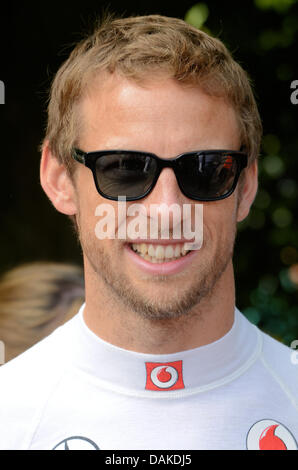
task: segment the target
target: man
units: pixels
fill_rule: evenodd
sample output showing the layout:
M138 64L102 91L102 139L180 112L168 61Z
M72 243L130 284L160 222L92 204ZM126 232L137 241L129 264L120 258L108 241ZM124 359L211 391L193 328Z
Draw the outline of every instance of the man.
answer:
M42 149L41 184L55 208L73 219L82 248L85 274L86 302L75 317L28 351L2 367L0 371L1 396L0 447L8 449L296 449L298 436L297 369L291 361L291 351L250 324L236 308L232 257L237 223L247 216L257 191L257 159L261 136L260 119L247 76L221 42L177 19L153 16L106 20L92 35L77 46L58 72L52 85L47 130ZM168 206L188 207L193 229L196 207L203 207L203 241L194 248L192 237L174 236L177 220L170 216L168 238L161 237L163 227L159 227L157 236L117 237L124 226L119 201L126 202L126 223L133 219L130 209L137 201L148 226L152 218L150 208L157 205L157 220ZM115 236L101 237L97 229L102 207L114 209Z

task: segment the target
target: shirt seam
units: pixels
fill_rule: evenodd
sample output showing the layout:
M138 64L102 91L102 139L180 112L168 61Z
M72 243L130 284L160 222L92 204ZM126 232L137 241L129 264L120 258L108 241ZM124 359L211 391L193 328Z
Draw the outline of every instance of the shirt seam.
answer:
M263 354L262 353L261 360L265 368L272 377L278 384L280 388L283 392L290 400L294 407L297 412L298 410L298 402L292 394L290 390L288 388L284 383L284 382L281 378L272 368L265 359Z

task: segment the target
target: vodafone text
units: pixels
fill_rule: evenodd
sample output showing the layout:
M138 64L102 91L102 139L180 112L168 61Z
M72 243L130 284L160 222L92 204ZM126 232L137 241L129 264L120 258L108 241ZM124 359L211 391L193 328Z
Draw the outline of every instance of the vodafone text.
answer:
M191 464L191 455L177 454L160 454L158 455L154 454L150 454L146 455L146 459L142 454L142 457L138 456L121 456L114 454L105 458L105 465L129 465L134 468L143 463L154 465L156 464L159 465L165 464L166 465L178 465L182 467L185 465Z

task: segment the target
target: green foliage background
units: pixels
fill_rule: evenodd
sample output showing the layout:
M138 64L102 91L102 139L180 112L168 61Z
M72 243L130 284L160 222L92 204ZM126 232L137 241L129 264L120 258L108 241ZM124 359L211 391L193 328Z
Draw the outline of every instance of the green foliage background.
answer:
M236 274L238 306L251 321L267 332L289 345L293 339L298 338L298 307L297 303L298 271L298 251L297 198L298 194L297 175L297 160L298 142L297 125L298 109L291 102L291 83L298 78L297 53L298 10L296 0L256 0L247 7L247 2L243 2L243 21L237 23L233 15L225 16L225 28L220 31L214 10L208 2L195 4L185 13L185 20L191 24L221 38L248 72L252 79L264 126L264 134L259 164L259 191L248 218L238 226L239 232L235 249L234 262Z

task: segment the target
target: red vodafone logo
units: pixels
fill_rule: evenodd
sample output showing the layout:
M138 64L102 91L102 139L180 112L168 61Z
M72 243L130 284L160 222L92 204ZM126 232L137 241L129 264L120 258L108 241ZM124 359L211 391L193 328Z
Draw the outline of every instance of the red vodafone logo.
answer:
M272 420L261 420L254 424L250 429L247 436L247 450L297 450L297 444L295 439L289 430L282 424Z
M146 367L147 377L145 389L150 390L174 390L186 388L184 386L182 372L182 361L174 361L176 362L164 363L145 363Z

